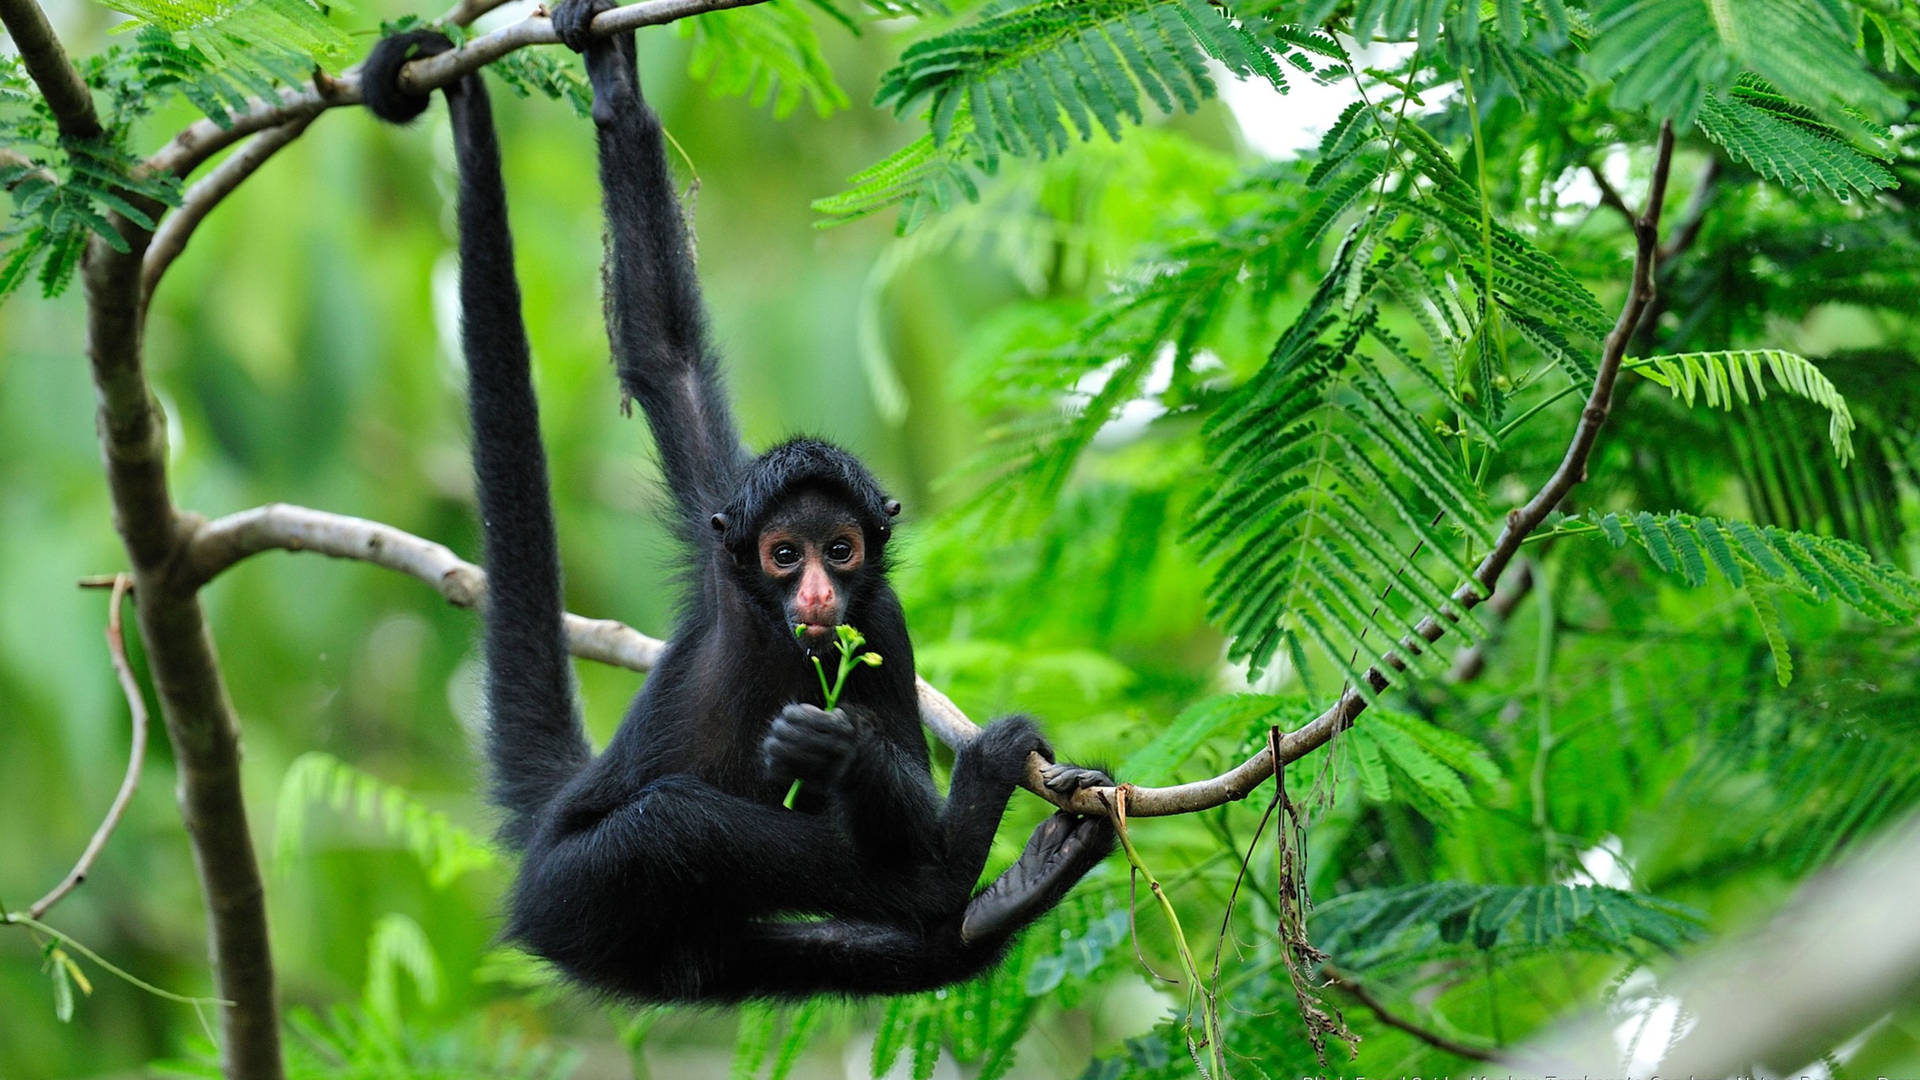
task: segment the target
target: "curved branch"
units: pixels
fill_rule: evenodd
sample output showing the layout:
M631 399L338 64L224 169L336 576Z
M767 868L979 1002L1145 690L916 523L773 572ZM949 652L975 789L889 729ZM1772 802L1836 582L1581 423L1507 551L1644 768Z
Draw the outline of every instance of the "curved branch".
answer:
M150 298L162 275L183 251L192 234L215 206L262 166L272 155L300 136L317 117L317 113L259 133L205 177L195 183L186 191L180 207L159 224L143 260L142 273L142 296Z
M0 19L15 43L28 74L42 93L55 119L62 137L84 139L99 137L102 129L89 89L71 62L36 0L0 0Z
M319 79L313 89L287 89L234 114L225 129L206 118L192 123L146 161L149 169L183 176L220 151L251 134L319 114L329 108L357 104L362 100L356 70L334 78ZM410 63L401 69L400 80L405 89L423 93L443 87L518 49L532 45L558 43L559 39L545 15L535 15L471 40L458 49ZM767 0L643 0L602 13L592 24L595 33L601 35L668 23L699 14L762 3ZM460 19L471 19L493 6L485 0L458 3L446 20L458 26ZM4 3L31 2L27 0L0 0Z
M132 586L132 576L123 573L113 576L106 636L112 668L129 707L132 731L127 767L120 786L105 816L73 867L62 881L27 909L27 916L36 920L84 881L112 833L123 817L139 782L147 747L148 713L142 692L127 657L121 615L123 603Z
M183 587L197 590L220 573L252 555L271 550L304 551L371 563L424 581L455 606L472 609L485 604L486 574L480 567L462 559L445 546L380 522L285 504L269 504L201 524L187 545L181 567ZM569 651L576 656L643 673L654 668L666 644L615 620L587 618L567 612L564 622ZM957 747L971 740L980 731L947 696L921 679L918 685L922 721L947 745ZM1044 796L1047 790L1035 772L1031 786Z
M486 577L482 568L463 560L445 546L382 523L285 504L272 504L223 517L200 526L188 545L182 567L187 586L198 589L222 571L252 555L268 550L310 551L334 557L367 562L414 577L434 587L453 606L474 609L484 604ZM576 656L640 672L652 669L665 644L614 620L591 620L570 613L564 617L569 649Z

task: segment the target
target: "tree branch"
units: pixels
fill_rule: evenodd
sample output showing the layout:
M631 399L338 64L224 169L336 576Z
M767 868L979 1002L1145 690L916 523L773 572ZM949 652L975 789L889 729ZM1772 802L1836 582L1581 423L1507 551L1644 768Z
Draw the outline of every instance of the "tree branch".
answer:
M226 147L255 132L312 117L329 108L357 104L362 100L356 70L304 90L285 89L273 99L256 100L249 108L233 113L231 125L224 129L207 118L192 123L147 161L151 169L183 176ZM559 39L545 15L536 15L473 39L460 48L403 66L399 77L404 88L422 93L443 87L518 49L532 45L558 43ZM592 24L595 34L602 36L647 26L665 24L696 15L761 3L766 0L642 0L601 13ZM494 5L477 0L457 5L448 15L449 22L473 18ZM31 2L27 0L0 0L4 3Z
M137 596L136 613L177 770L176 794L206 901L210 952L219 996L234 1004L220 1011L222 1070L230 1080L280 1080L283 1074L277 1008L261 875L248 826L241 782L238 726L197 596L173 578L177 557L196 520L175 510L168 491L166 423L147 381L142 354L141 259L152 235L116 214L114 223L132 249L122 254L95 237L84 259L89 355L98 401L98 429L116 528L128 553Z
M162 275L183 251L192 234L214 207L256 171L275 153L301 135L319 115L315 113L260 132L206 176L192 185L185 193L180 207L159 224L143 260L142 275L143 303L150 298Z
M245 558L268 550L309 551L333 557L367 562L411 576L433 587L454 606L471 609L484 605L486 574L480 567L461 559L447 547L379 522L285 504L274 504L243 511L203 524L196 529L181 555L181 587L197 589ZM571 655L643 673L652 669L666 645L616 620L586 618L567 612L563 620ZM961 747L980 731L945 694L921 680L917 686L922 720L947 746ZM1044 797L1053 798L1035 775L1032 785Z
M138 785L147 747L148 715L143 695L127 658L121 617L122 605L132 585L131 575L120 574L113 577L106 636L111 664L130 711L132 734L127 767L121 784L104 818L73 867L62 881L28 908L28 917L37 919L84 881L112 833L122 818Z
M97 138L103 131L93 103L90 90L72 64L36 0L0 0L0 21L13 39L28 73L47 101L62 137L84 139Z

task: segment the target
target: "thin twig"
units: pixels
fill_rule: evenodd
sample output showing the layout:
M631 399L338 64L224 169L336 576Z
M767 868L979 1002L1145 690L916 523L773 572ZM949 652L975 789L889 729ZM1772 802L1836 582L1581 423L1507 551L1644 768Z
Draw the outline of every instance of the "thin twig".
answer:
M1354 998L1373 1013L1378 1020L1387 1026L1403 1032L1422 1042L1455 1056L1482 1062L1495 1063L1505 1060L1491 1050L1468 1046L1431 1031L1395 1014L1352 977L1330 966L1324 966L1322 970L1329 982Z
M123 817L139 782L147 746L148 714L143 695L127 657L121 615L123 603L132 585L131 574L114 575L107 626L105 634L114 671L129 708L131 719L131 740L126 771L120 786L105 816L73 867L62 881L28 908L27 915L36 920L84 881L112 833Z
M30 177L51 184L57 184L59 180L58 175L51 170L44 167L36 167L34 161L26 155L10 149L0 149L0 167L26 167L31 170L5 185L6 190L11 191Z
M1668 242L1659 248L1659 257L1662 264L1690 249L1696 241L1711 207L1721 169L1721 158L1710 157L1702 167L1691 194Z
M142 295L149 300L163 273L184 250L189 239L208 213L265 163L273 154L299 137L316 118L317 114L299 118L279 127L267 129L254 136L207 175L192 185L185 193L180 207L164 219L155 232L143 260L142 273Z
M1636 216L1617 189L1605 175L1603 170L1598 164L1588 163L1587 169L1598 190L1600 203L1616 211L1629 223L1633 222Z

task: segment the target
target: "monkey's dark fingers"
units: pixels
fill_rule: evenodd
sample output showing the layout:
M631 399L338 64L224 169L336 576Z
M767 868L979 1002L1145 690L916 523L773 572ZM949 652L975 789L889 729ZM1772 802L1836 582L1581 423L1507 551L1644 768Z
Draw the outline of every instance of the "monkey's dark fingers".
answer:
M1108 774L1097 768L1083 767L1065 763L1053 763L1042 770L1043 785L1056 794L1069 795L1084 788L1113 786L1114 781Z
M762 761L772 776L835 782L845 775L857 751L860 732L852 720L842 711L830 712L806 705L788 705L774 720L762 744Z
M552 9L550 20L562 43L577 53L584 53L593 42L591 24L597 15L616 6L614 0L563 0Z

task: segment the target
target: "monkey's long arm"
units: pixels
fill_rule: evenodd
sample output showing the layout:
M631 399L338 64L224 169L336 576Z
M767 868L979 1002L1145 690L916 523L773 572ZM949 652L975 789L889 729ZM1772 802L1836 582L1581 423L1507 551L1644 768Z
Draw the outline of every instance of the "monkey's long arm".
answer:
M500 154L485 88L477 74L446 87L458 163L461 335L468 366L473 455L489 582L484 640L494 796L511 814L503 832L511 842L525 843L538 811L591 757L574 701L571 667L564 639L561 582L547 474L500 168ZM401 96L393 77L408 59L446 48L446 39L429 31L392 37L377 45L362 72L369 107L384 119L404 122L424 108L426 98Z
M746 459L707 339L706 318L685 226L669 173L662 124L641 93L631 35L620 35L605 47L586 49L586 62L593 89L600 172L611 246L606 314L618 373L625 392L640 402L652 430L665 476L688 528L705 533L708 519L735 493L738 471ZM564 38L576 21L580 31L606 3L565 4L554 12Z

